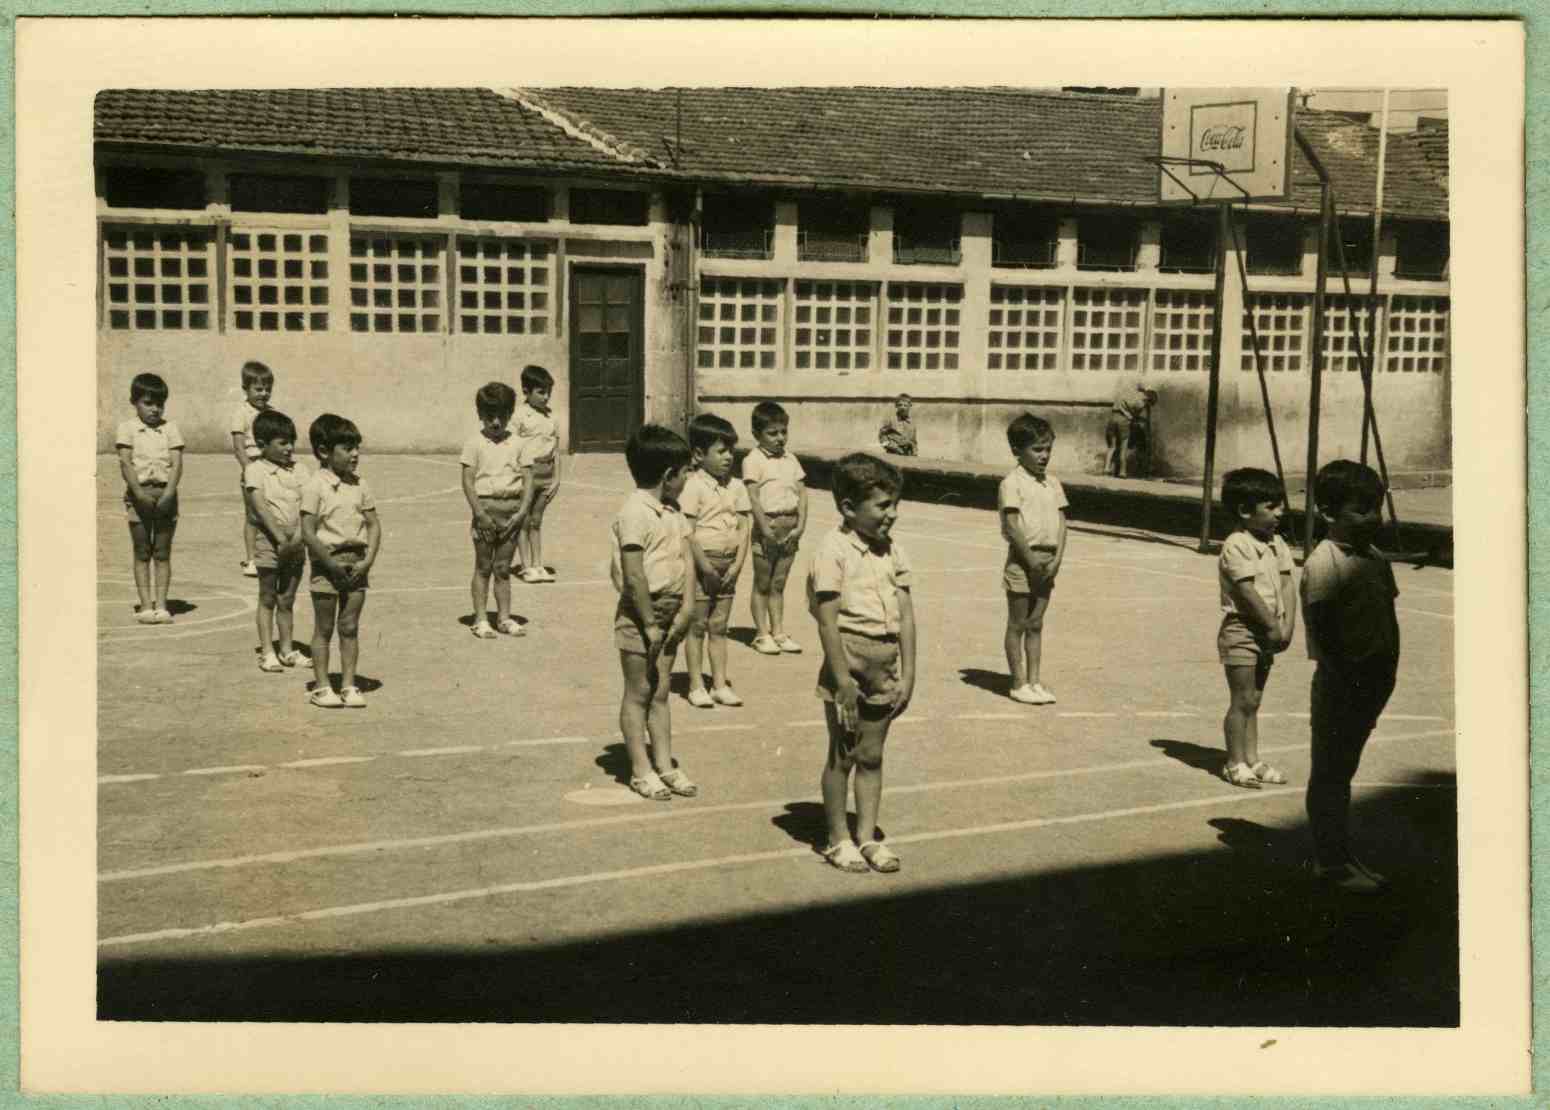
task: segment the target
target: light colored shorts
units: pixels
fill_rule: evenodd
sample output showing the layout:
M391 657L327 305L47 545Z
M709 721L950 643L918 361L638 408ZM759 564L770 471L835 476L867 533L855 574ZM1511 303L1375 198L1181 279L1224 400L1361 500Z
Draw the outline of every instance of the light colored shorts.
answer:
M892 707L898 692L900 677L900 648L897 636L874 637L842 629L840 636L849 661L851 676L858 686L861 702L874 707ZM820 664L816 693L820 699L832 702L835 698L837 683L826 660Z
M154 529L158 524L177 523L179 506L176 495L166 511L158 513L152 521L143 521L126 487L123 498L126 522L132 525L143 524L147 527ZM145 482L140 484L143 491L157 497L166 489L166 483L155 483Z
M478 496L479 505L495 520L497 526L505 528L520 508L523 495L519 492L510 496ZM471 520L471 537L476 544L484 543L478 532L477 521ZM507 544L516 542L514 533L501 543Z
M346 590L339 589L332 579L322 573L315 563L311 566L310 593L342 596L369 589L369 582L365 579L361 579ZM331 552L332 559L343 566L352 566L364 560L365 551L357 549L345 549Z
M1019 561L1009 555L1003 570L1003 586L1006 593L1047 597L1051 594L1055 583L1055 577L1048 572L1054 561L1055 549L1033 548L1033 568L1036 572L1034 580L1030 582L1027 570Z
M649 654L643 631L643 625L626 597L621 596L617 605L614 621L614 639L616 647L621 651L632 654L645 655ZM662 593L652 596L654 622L665 632L670 628L683 604L683 595Z
M1242 619L1235 614L1226 614L1222 620L1217 639L1218 657L1223 666L1250 666L1268 668L1274 662L1274 651L1257 639Z
M794 554L794 548L787 548L786 540L795 529L799 518L799 513L794 510L788 512L766 513L772 537L778 547L773 553L767 551L764 542L756 535L752 541L752 553L769 561Z
M305 548L300 549L294 554L282 560L279 555L274 543L266 531L260 528L255 539L255 566L260 569L279 569L282 563L287 570L298 573L306 560Z

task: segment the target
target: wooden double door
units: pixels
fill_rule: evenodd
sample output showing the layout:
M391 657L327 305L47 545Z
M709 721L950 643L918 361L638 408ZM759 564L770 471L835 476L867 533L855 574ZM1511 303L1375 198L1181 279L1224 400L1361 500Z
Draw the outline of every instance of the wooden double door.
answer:
M599 452L622 452L628 438L644 421L644 274L640 267L575 265L570 274L570 442L574 451Z

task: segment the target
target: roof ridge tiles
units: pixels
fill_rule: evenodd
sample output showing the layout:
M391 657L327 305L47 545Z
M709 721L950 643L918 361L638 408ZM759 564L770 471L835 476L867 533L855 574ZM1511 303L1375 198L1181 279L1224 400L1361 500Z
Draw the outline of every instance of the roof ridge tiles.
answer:
M574 138L587 143L601 152L628 163L656 166L660 164L644 149L614 136L587 120L574 117L548 103L532 90L519 88L494 88L496 95L508 98Z

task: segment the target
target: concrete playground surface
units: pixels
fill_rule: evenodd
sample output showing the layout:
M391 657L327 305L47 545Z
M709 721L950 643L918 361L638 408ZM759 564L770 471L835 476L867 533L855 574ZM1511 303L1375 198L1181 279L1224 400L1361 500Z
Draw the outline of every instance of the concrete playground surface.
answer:
M1044 677L1059 703L1026 708L1006 698L999 540L993 512L905 501L895 534L917 568L919 689L888 742L881 826L905 863L899 875L846 875L822 863L818 777L824 750L816 631L801 595L808 551L838 519L828 492L811 493L812 518L788 593L788 627L807 651L771 659L751 651L746 572L734 613L730 673L747 706L698 711L686 703L681 654L672 702L676 756L701 785L700 797L653 804L633 796L616 722L621 676L612 643L607 524L631 485L621 456L575 456L545 531L556 584L512 586L527 637L482 641L468 634L471 547L456 458L366 455L361 472L377 494L385 538L362 623L363 710L316 710L303 697L310 668L269 676L255 666L255 581L240 576L240 516L228 457L188 458L173 563L174 624L138 626L116 465L99 462L98 1015L105 1020L636 1022L1452 1026L1460 1015L1451 570L1397 566L1404 651L1399 685L1365 757L1354 795L1357 851L1394 881L1387 896L1360 900L1324 891L1303 871L1309 665L1302 637L1277 661L1263 702L1261 752L1288 772L1289 786L1243 791L1218 778L1226 688L1215 656L1216 566L1186 539L1078 524L1046 624ZM310 638L310 600L297 601L297 633Z

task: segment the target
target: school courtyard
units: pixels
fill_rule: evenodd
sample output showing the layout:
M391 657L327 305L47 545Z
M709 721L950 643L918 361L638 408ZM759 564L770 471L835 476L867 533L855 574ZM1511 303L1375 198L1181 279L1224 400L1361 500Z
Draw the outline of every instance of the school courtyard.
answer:
M99 1018L187 1020L1451 1026L1459 1019L1452 571L1396 566L1404 650L1400 681L1355 783L1357 851L1394 881L1388 895L1363 901L1321 890L1304 872L1309 676L1302 631L1273 671L1262 708L1261 753L1288 772L1289 786L1242 791L1219 779L1224 682L1216 659L1217 565L1187 538L1077 522L1046 627L1044 679L1059 703L1027 708L1006 699L1000 541L991 511L906 500L894 536L914 560L920 644L918 693L888 742L881 826L905 862L897 876L842 874L820 860L822 712L812 690L820 651L801 591L809 550L838 519L827 490L811 491L812 520L788 593L789 628L807 652L770 659L751 651L746 572L734 616L730 673L747 706L697 711L685 702L681 654L672 707L677 758L701 785L700 797L653 804L632 795L616 721L621 677L612 643L607 524L630 485L621 455L573 455L544 542L556 584L512 586L527 637L484 642L468 634L469 519L455 456L369 454L360 469L377 494L385 536L361 630L366 710L318 710L304 700L310 669L262 675L253 657L256 583L240 575L241 535L228 456L187 459L168 628L137 625L117 466L98 460L99 746ZM310 601L298 598L298 633L311 636Z

